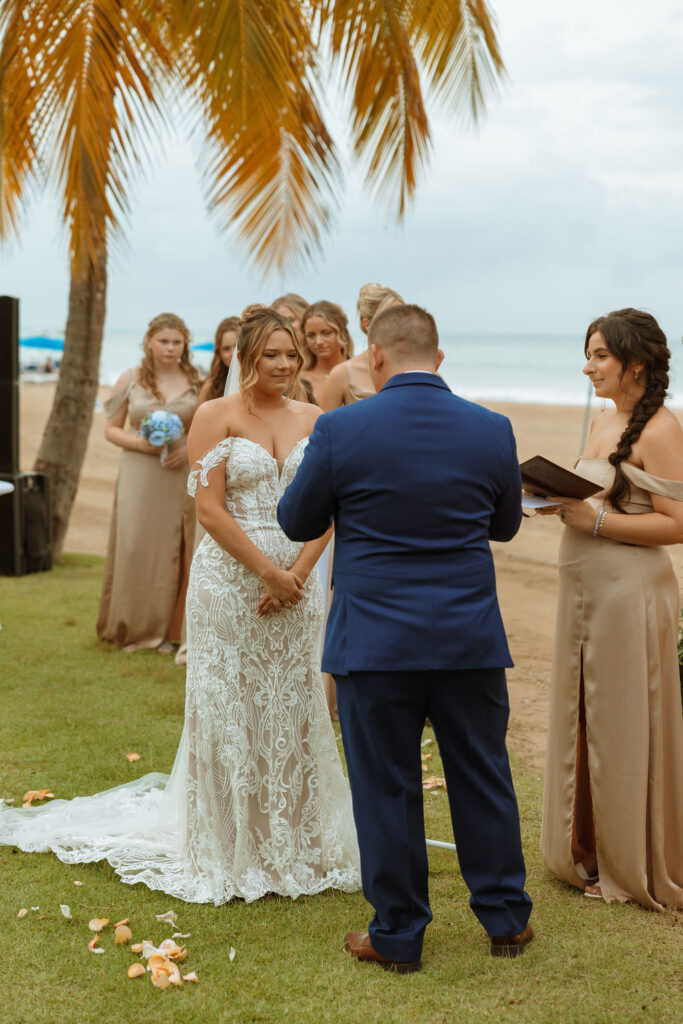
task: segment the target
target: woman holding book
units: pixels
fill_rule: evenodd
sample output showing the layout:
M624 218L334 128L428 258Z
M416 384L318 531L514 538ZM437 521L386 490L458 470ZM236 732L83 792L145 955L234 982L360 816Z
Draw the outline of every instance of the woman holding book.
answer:
M627 308L597 319L587 328L585 369L599 397L615 403L594 420L584 456L577 462L577 471L603 489L587 501L559 498L560 505L545 514L559 514L565 527L560 548L557 624L552 680L541 845L545 862L554 875L607 902L635 901L648 908L683 907L683 723L677 652L679 588L665 545L683 542L683 429L663 404L668 386L669 352L665 337L652 315Z

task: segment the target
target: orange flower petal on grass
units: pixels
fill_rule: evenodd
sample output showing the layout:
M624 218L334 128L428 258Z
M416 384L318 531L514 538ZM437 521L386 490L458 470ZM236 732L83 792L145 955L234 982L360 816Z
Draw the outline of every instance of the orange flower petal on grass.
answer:
M94 918L90 921L88 926L91 931L99 933L103 930L105 926L109 923L109 919Z
M132 763L137 761L140 759L140 755L135 752L131 752L126 755L126 759Z
M98 934L95 934L88 944L88 948L93 952L98 943L99 938Z
M32 806L33 802L48 799L54 799L54 794L48 789L41 789L43 790L29 791L24 794L22 807L26 808Z
M182 980L186 982L193 982L197 983L199 980L195 972L191 972L186 975L182 976Z
M128 977L132 979L146 975L146 970L145 966L141 963L137 962L132 964L128 969L127 973Z
M188 952L186 948L180 948L173 939L167 939L162 942L158 948L159 952L169 959L178 962L182 962L186 959Z
M429 776L423 780L423 789L427 790L440 789L446 789L446 783L444 777Z
M172 964L172 969L169 975L169 979L172 985L179 987L183 986L182 985L182 981L179 969L176 964Z
M17 918L21 919L27 916L28 914L28 909L26 908L21 908L17 914Z
M177 986L182 986L182 981L178 967L166 957L159 953L151 956L148 961L148 965L150 969L152 983L161 988L165 988L170 984ZM165 977L166 982L162 981Z
M143 942L132 944L130 948L132 952L139 953L143 953Z
M114 927L117 928L124 925L128 925L130 923L130 919L131 918L127 917L119 921L114 924Z
M115 944L124 944L129 942L132 938L132 932L127 925L123 924L115 928Z

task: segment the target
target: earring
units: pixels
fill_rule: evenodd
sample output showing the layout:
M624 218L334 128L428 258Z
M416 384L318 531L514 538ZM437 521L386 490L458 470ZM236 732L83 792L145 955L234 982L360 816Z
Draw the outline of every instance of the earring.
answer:
M640 370L636 370L635 372L634 370L634 379L636 383L638 382L641 371Z

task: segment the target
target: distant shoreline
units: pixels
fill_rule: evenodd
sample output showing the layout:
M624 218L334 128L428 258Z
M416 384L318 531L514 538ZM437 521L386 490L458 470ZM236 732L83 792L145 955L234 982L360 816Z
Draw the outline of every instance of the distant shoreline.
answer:
M466 391L459 391L449 382L450 386L458 395L466 400L486 405L536 405L545 407L574 408L585 410L586 400L572 400L560 395L544 398L536 397L511 396L507 393L483 395L479 394L471 394ZM29 384L33 385L56 384L59 375L55 373L43 373L35 371L20 374L20 385ZM683 410L683 397L666 402L668 407L672 409ZM117 377L110 379L101 379L99 386L107 391L112 387ZM593 398L591 402L591 409L598 412L603 406L602 400Z

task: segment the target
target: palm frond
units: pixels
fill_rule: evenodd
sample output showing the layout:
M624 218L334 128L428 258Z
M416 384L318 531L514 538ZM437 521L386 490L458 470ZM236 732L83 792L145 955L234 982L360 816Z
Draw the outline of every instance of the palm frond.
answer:
M424 69L426 82L443 104L457 115L470 114L475 123L484 110L487 96L495 89L497 78L504 73L504 66L495 30L495 21L483 0L414 0L410 5L411 33L418 58Z
M424 94L429 89L452 110L468 109L476 118L483 109L486 92L502 65L491 17L483 0L319 0L314 5L324 32L328 33L334 58L341 64L350 93L352 138L355 155L365 163L367 181L379 196L392 203L401 219L417 186L420 171L428 159L430 133Z
M203 3L178 3L174 4L175 30L179 38L190 44L194 66L202 71L203 81L213 97L229 97L235 116L244 122L257 97L262 106L276 109L291 106L296 103L296 87L303 70L311 66L312 43L306 5L285 0L203 0Z
M320 9L323 30L328 31L334 58L341 62L350 93L352 139L355 155L365 164L367 181L378 196L395 205L400 219L404 215L409 200L416 188L420 168L426 162L429 146L429 125L424 104L419 70L413 54L409 13L410 5L398 0L327 1Z
M0 32L2 36L0 51L0 238L5 239L18 232L21 209L29 188L29 182L39 176L40 166L33 113L32 92L35 76L31 51L26 45L31 3L11 2L0 6Z
M338 165L331 137L309 92L301 88L297 101L297 114L284 110L278 118L249 118L240 132L226 131L219 117L213 122L210 133L214 156L206 171L210 202L227 228L246 242L254 261L266 271L275 268L280 270L297 268L317 250L330 221L338 175Z
M339 169L334 146L314 96L318 88L313 40L302 4L274 3L208 0L215 7L227 8L214 24L215 37L206 44L191 31L182 56L183 73L192 88L206 126L210 155L204 174L210 203L227 229L245 241L251 256L264 270L299 266L318 246L330 221Z
M127 186L137 163L136 148L140 132L148 122L149 113L155 106L155 93L163 74L172 68L172 59L157 30L160 5L122 4L116 0L75 0L69 3L57 0L30 3L30 18L25 20L21 39L15 39L11 66L16 66L18 52L27 52L32 74L30 95L22 106L47 174L54 175L62 192L64 217L69 229L73 266L95 258L105 248L109 231L119 228L120 218L127 208Z

